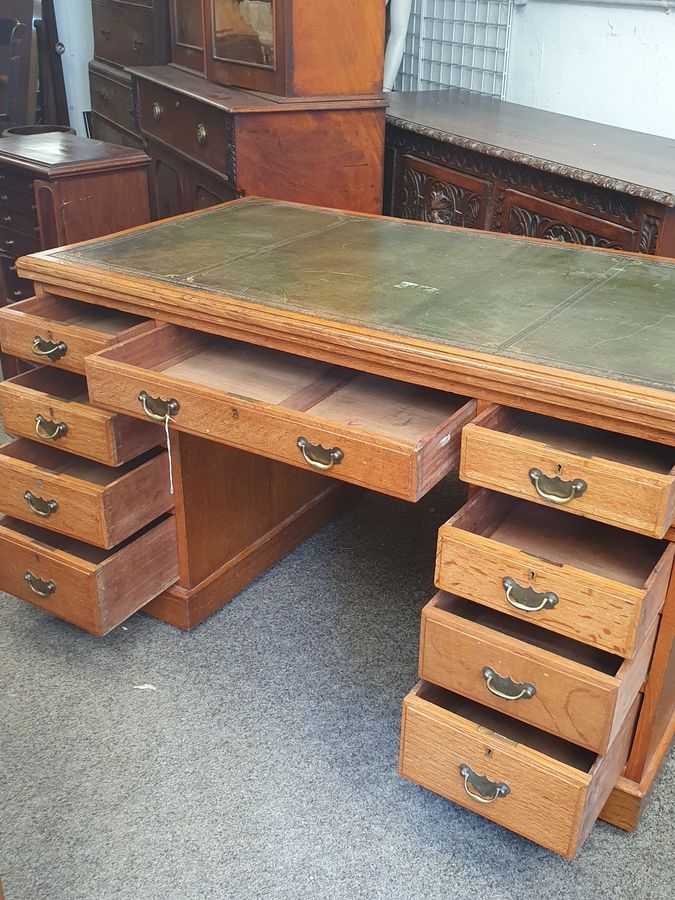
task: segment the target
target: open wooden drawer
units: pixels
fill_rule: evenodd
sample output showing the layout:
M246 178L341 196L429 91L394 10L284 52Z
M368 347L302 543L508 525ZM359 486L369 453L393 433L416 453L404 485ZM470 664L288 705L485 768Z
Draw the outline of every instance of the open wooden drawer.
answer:
M112 551L101 550L26 523L7 518L0 519L0 589L94 634L106 634L174 583L178 577L176 525L173 515L150 526L139 535Z
M604 754L617 734L644 681L649 667L659 619L657 615L635 656L629 661L444 592L439 592L423 610L420 643L419 675L421 679L451 690L591 750Z
M11 434L40 441L108 466L118 466L165 442L162 426L96 408L90 403L84 376L47 366L43 366L0 383L0 402L5 430Z
M15 303L0 310L0 345L4 353L23 358L35 363L41 362L81 374L85 372L84 360L86 356L117 342L154 328L154 321L103 307L46 294Z
M404 700L399 773L415 782L527 838L568 858L573 858L590 831L625 765L639 706L639 697L634 703L608 753L603 757L540 731L493 710L421 681Z
M87 359L88 392L93 403L115 410L163 422L168 413L176 428L293 465L317 470L343 480L415 502L457 465L461 428L475 413L475 401L447 393L411 385L248 344L173 326L164 326Z
M482 486L654 537L663 538L675 519L675 448L574 423L503 407L492 406L470 423L463 432L460 477L471 484Z
M108 467L20 437L0 446L0 511L9 515L103 548L111 548L126 539L148 523L173 507L173 498L170 492L169 461L166 451L151 451L138 459L117 468Z
M637 652L664 602L675 549L674 545L589 520L566 516L563 512L481 489L439 530L435 583L442 589L623 657L631 657Z

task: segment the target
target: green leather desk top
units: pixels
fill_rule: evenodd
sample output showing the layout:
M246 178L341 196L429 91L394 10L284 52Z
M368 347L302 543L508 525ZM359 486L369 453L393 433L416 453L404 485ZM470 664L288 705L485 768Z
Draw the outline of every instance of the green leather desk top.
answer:
M399 220L367 217L256 199L248 199L83 246L40 254L54 262L97 268L103 292L107 273L117 273L207 293L216 309L219 295L263 307L367 329L668 391L675 392L675 264L555 244L540 244L481 232L439 229Z

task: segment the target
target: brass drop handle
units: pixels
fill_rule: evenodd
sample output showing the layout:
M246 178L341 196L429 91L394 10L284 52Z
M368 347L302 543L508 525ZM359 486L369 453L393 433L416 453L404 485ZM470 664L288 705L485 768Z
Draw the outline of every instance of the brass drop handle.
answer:
M66 355L67 351L67 345L64 341L55 342L50 339L45 339L36 334L32 347L33 354L46 357L53 361L57 361Z
M4 241L6 247L10 247L15 245L15 240L13 239L9 239L9 238Z
M101 29L101 33L106 40L109 40L111 35L111 31L108 29Z
M558 465L556 469L556 475L552 477L544 475L538 468L529 469L529 477L538 495L546 501L558 505L564 505L577 498L581 497L587 489L587 483L582 479L563 480L560 476L562 471L562 466Z
M197 124L196 136L197 142L199 146L204 146L207 142L207 133L205 125L202 123Z
M324 471L330 470L333 466L342 462L344 458L344 453L342 449L338 447L327 449L320 445L313 445L305 438L301 436L297 440L297 445L307 463L314 468Z
M513 607L524 612L536 612L553 608L559 601L558 595L553 592L536 592L531 585L525 586L519 585L512 577L506 576L502 582L508 603Z
M8 214L7 214L3 216L3 222L7 224L11 224L12 220L12 216Z
M142 405L145 415L149 418L155 421L162 422L166 421L167 417L172 417L176 415L180 408L178 401L173 398L165 401L158 397L153 397L145 391L141 391L138 398Z
M493 782L484 775L478 775L468 764L464 763L459 766L459 772L464 781L464 789L468 796L477 801L484 804L491 803L500 798L506 797L511 791L510 787L504 782Z
M152 112L153 118L157 121L161 120L162 112L162 106L158 101L154 101L152 105Z
M52 499L46 499L38 496L27 490L24 494L24 498L32 512L41 517L47 518L58 511L58 504L56 500Z
M35 429L37 436L43 440L50 440L55 441L67 435L68 431L68 425L64 422L57 423L50 419L48 419L41 414L37 414L35 421Z
M28 570L23 577L33 593L44 599L52 595L56 590L56 585L53 580L45 581L40 578Z
M107 93L99 88L95 91L100 100L103 104L107 104L109 101L109 97Z
M138 52L142 47L144 42L142 40L136 39L132 39L131 43L132 49L134 52Z
M514 681L511 677L499 675L492 667L485 667L482 672L488 690L496 696L502 699L508 700L531 699L536 693L536 687L531 683L521 683Z

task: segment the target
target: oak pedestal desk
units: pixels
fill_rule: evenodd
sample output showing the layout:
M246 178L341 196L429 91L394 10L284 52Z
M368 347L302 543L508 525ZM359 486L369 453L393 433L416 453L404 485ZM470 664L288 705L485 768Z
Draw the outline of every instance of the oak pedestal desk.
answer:
M36 297L0 311L3 350L46 365L0 386L6 429L19 437L0 451L0 588L96 633L105 633L138 609L186 629L195 625L342 508L358 485L414 502L453 469L471 486L467 503L439 529L435 582L439 591L422 611L418 684L403 702L400 773L420 784L570 858L599 816L631 831L670 744L674 725L675 537L675 264L656 259L248 198L19 261L20 274L36 283Z

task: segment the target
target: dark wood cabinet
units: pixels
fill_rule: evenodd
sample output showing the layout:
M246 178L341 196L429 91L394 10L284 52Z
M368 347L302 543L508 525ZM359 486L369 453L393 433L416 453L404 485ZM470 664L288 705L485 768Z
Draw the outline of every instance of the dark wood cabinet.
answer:
M672 167L672 141L513 104L459 90L390 94L386 143L385 211L400 217L611 249L675 256L675 180Z
M375 94L382 91L382 56L384 40L384 3L352 0L248 0L172 0L172 58L175 63L205 74L210 81L225 85L232 85L288 97L307 97Z
M173 66L131 69L138 125L153 161L151 179L154 218L174 215L249 194L374 213L381 210L385 104L380 97L296 104L235 88L225 88Z
M126 70L127 66L159 65L168 62L170 55L168 0L92 0L92 11L95 59L90 62L89 73L92 112L91 121L91 135L96 139L142 149L143 141L132 114L131 78Z
M51 133L28 136L7 135L0 140L0 306L32 296L33 283L17 276L16 258L40 250L93 238L141 224L150 220L147 171L150 161L144 153L63 133ZM2 364L5 378L15 370L14 363L5 357Z

